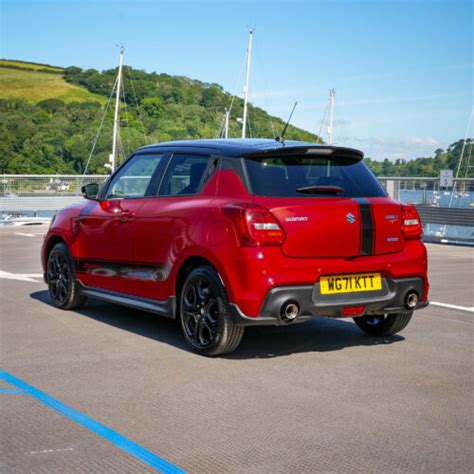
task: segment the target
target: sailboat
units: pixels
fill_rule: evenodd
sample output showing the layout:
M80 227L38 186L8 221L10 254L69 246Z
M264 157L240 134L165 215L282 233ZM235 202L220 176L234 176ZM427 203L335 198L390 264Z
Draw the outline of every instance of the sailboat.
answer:
M123 93L123 74L124 48L122 45L120 48L119 63L117 75L108 100L102 116L100 122L98 130L82 175L81 182L79 190L82 186L84 178L87 173L89 165L96 148L104 123L105 118L111 104L112 99L115 92L115 101L112 144L112 149L109 158L109 162L103 165L110 170L110 175L114 172L118 163L120 140L120 113L121 103L120 98Z
M334 88L329 90L328 101L323 113L318 134L319 137L321 137L324 124L326 120L326 116L329 110L329 123L327 124L328 142L329 145L333 145L334 115L334 108L335 98L336 92Z
M245 84L243 89L244 97L243 116L238 118L237 121L242 124L241 133L241 138L245 139L247 135L248 113L248 104L250 80L251 68L252 55L253 35L256 29L252 27L249 32L248 44L246 58L246 75ZM229 138L230 115L235 97L234 95L231 100L229 108L226 108L224 114L224 124L218 135L219 138Z
M123 57L124 59L124 48L122 45L120 49L119 64L118 73L116 81L117 85L115 106L114 117L113 136L112 141L112 152L109 156L109 162L104 166L111 170L111 175L114 171L117 163L118 153L119 130L120 124L120 94L122 83Z

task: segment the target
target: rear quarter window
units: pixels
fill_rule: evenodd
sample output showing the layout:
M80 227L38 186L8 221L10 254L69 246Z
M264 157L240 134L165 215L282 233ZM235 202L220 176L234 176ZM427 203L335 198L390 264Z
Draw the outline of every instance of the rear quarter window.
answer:
M386 196L385 191L372 173L363 162L350 158L330 156L331 158L300 156L274 156L266 158L245 158L244 160L253 194L261 196L278 197L301 197L305 198L312 197L379 197ZM319 192L315 194L298 192L297 189L311 186L324 187L339 187L343 190L338 194Z

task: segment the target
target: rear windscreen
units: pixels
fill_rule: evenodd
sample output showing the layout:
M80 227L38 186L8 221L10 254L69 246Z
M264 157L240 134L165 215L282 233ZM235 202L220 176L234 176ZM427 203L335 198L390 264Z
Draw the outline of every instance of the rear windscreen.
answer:
M330 196L337 197L378 197L386 195L385 191L363 162L348 158L333 157L329 158L301 156L274 156L266 158L244 158L253 194L261 196L282 197L326 197ZM302 188L314 187L318 188L318 193L302 192ZM330 192L331 187L341 188L339 193ZM328 192L324 192L326 186L328 188Z

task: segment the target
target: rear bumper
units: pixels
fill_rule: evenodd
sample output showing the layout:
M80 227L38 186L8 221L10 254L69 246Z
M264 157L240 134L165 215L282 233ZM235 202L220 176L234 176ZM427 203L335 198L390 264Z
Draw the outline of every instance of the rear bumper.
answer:
M219 272L222 276L231 302L236 304L245 315L254 318L263 315L263 308L270 291L276 288L302 287L313 288L314 284L320 280L321 276L344 274L373 273L381 273L383 277L390 278L395 280L410 277L418 277L423 279L424 285L424 294L419 296L424 302L428 297L427 262L426 249L420 240L411 240L406 242L403 250L398 253L383 255L364 256L349 259L345 258L290 258L282 254L281 248L277 246L259 247L241 247L238 252L229 250L219 261L226 262L218 266Z
M235 324L246 326L253 325L287 325L280 315L282 306L289 301L299 304L300 311L298 315L291 323L304 322L316 316L331 317L343 317L342 307L365 305L365 314L398 313L408 310L404 307L405 298L408 292L415 291L421 299L424 292L424 279L417 277L395 279L387 278L382 278L382 290L377 291L330 295L320 295L319 282L314 285L277 287L270 290L261 309L259 317L250 317L244 314L236 304L231 304ZM428 301L420 301L414 310L428 306Z

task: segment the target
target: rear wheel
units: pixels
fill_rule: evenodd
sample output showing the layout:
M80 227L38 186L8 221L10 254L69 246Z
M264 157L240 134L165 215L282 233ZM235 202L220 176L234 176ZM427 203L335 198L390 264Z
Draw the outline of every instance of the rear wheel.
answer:
M231 317L229 302L225 289L216 271L212 267L204 266L192 271L186 279L182 288L179 298L179 317L184 337L193 350L203 355L210 356L217 356L232 352L237 348L243 336L244 327L235 325Z
M375 315L368 315L354 318L354 321L360 329L370 336L386 336L395 334L401 331L407 326L411 319L413 312L404 312L399 314Z
M82 306L87 298L79 293L79 287L75 277L75 268L74 263L65 244L60 242L53 247L48 257L47 264L47 280L49 289L49 293L53 303L56 307L67 310L72 309L76 309Z

